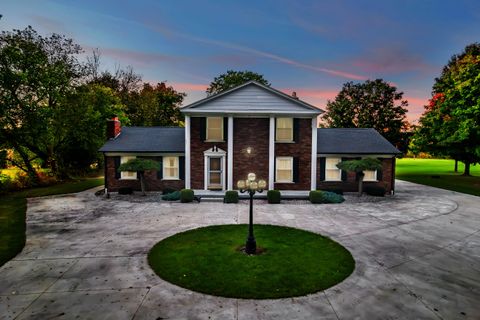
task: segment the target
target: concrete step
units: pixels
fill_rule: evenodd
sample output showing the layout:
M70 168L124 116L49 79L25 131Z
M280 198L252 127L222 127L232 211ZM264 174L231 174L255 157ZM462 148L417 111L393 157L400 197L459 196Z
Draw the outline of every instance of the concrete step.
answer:
M222 197L213 197L210 196L206 197L201 197L201 202L215 202L219 203L217 202L223 203L224 198Z

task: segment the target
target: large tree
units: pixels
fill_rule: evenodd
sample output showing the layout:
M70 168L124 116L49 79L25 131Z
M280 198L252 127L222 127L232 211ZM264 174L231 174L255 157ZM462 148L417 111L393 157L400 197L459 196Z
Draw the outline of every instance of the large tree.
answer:
M404 139L404 131L407 125L406 116L408 102L402 99L404 93L397 91L396 87L381 79L369 80L361 83L346 82L334 101L328 101L325 114L323 115L323 119L327 127L352 128L374 128L388 140L393 144L398 146Z
M425 106L425 111L419 121L413 143L418 150L428 152L437 156L447 156L465 163L464 175L470 175L470 165L480 162L480 43L475 43L466 47L461 54L453 56L443 70L439 78L436 77L432 92L432 98L427 106Z
M210 84L206 91L208 96L227 90L252 80L256 81L267 86L270 86L270 83L260 74L250 71L240 71L228 70L227 72L216 77L214 79Z
M0 36L0 138L6 143L7 147L14 149L21 157L23 163L21 166L34 181L36 177L32 162L35 158L39 158L46 163L50 163L55 146L57 125L56 121L63 106L61 102L68 93L72 91L75 84L82 77L84 69L77 59L77 54L81 52L81 48L71 40L57 34L46 37L40 35L30 27L23 30L3 31Z

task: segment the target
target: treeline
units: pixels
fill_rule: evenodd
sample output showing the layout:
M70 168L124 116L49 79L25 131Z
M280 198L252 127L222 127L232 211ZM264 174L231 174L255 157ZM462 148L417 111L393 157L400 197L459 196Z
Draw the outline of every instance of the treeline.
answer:
M14 166L25 172L33 185L38 182L37 167L48 168L52 175L61 179L86 172L93 166L101 166L102 159L97 151L105 141L106 119L116 114L124 124L140 126L165 125L183 125L183 119L179 108L186 94L176 91L165 83L152 84L143 82L141 76L130 67L117 69L113 71L102 70L100 54L97 50L83 62L79 58L79 54L83 52L82 48L72 40L57 34L46 37L41 36L33 28L29 27L23 30L3 31L0 36L0 148L4 164Z

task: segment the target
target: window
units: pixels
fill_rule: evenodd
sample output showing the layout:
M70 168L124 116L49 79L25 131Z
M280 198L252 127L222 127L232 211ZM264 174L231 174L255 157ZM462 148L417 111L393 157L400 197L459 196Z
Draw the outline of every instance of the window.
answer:
M375 170L366 170L362 173L364 173L364 181L377 181L377 171Z
M325 165L325 180L328 181L341 181L341 171L336 165L341 162L341 158L326 158Z
M128 180L133 180L137 179L137 172L133 171L122 171L120 177L121 179ZM128 162L128 161L137 158L134 156L122 156L120 159L120 163L122 164Z
M293 182L293 158L291 157L277 157L276 160L276 182Z
M208 117L206 120L206 125L207 129L206 138L207 141L223 141L224 137L223 136L223 118L221 117Z
M163 157L163 179L167 180L170 179L179 179L179 159L178 157L174 157L168 156L170 157Z
M277 118L276 121L276 141L281 142L293 142L293 118Z

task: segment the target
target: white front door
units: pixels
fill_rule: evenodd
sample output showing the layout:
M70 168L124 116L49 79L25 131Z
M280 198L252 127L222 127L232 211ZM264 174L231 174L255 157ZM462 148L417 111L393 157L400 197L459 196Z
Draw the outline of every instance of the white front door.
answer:
M223 170L224 172L223 163L223 156L208 156L207 167L207 188L210 190L224 190L224 177Z

